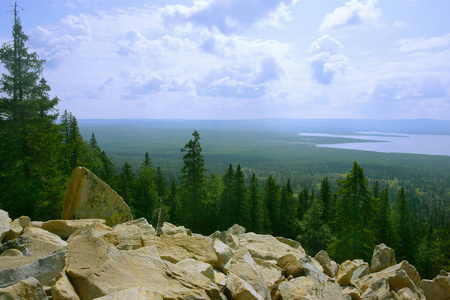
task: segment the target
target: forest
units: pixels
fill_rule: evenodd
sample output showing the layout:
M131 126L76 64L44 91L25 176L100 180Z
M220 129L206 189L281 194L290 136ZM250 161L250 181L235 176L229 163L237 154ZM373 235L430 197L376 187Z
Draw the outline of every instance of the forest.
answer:
M19 17L15 16L11 41L0 48L0 60L8 74L3 74L0 80L0 208L9 212L12 219L26 214L33 220L59 219L64 191L72 170L78 166L87 167L119 193L131 208L135 218L142 217L152 220L156 209L163 207L166 221L185 226L203 234L226 229L237 222L252 232L272 234L298 240L311 256L321 249L326 249L332 258L340 262L347 259L362 258L368 262L375 244L384 243L395 249L398 261L406 259L417 267L424 278L432 278L442 269L450 270L450 221L448 157L437 157L417 155L393 155L316 148L314 139L305 140L296 136L271 132L202 131L202 138L197 130L142 129L134 132L123 126L125 137L145 140L148 134L160 137L151 140L153 144L141 153L142 147L123 139L105 138L105 130L98 126L88 139L83 138L77 119L72 113L65 111L60 115L56 107L59 101L57 97L50 98L50 87L42 76L44 61L26 46L28 36L24 34ZM96 133L105 140L105 146L97 141ZM206 155L203 151L204 146L209 147Z

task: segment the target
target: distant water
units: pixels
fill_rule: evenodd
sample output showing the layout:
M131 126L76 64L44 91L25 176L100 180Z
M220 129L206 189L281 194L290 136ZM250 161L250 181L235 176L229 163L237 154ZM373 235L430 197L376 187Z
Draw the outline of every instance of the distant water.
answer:
M319 147L356 150L371 151L387 153L409 153L416 154L439 155L450 156L450 135L432 135L410 134L402 134L379 132L362 132L357 135L337 135L317 133L302 133L298 135L303 136L337 137L347 138L351 138L359 140L374 140L379 142L364 142L356 141L352 143L322 144L316 145Z

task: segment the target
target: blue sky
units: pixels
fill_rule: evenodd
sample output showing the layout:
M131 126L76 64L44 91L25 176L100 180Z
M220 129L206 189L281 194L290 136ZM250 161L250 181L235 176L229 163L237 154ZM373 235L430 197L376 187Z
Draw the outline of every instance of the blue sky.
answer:
M44 74L52 88L52 93L61 99L58 109L71 111L77 118L228 119L278 118L357 118L380 119L417 118L450 119L450 20L447 15L450 10L450 1L446 0L210 0L155 0L151 1L93 0L18 0L24 31L30 36L29 47L47 61ZM10 41L13 1L1 0L0 5L0 43Z

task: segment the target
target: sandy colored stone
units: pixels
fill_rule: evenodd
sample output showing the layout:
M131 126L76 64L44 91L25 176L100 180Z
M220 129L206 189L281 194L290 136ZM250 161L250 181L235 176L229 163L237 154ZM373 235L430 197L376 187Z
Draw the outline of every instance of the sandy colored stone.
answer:
M23 256L22 252L20 250L16 249L9 249L5 251L0 255L1 256Z
M32 227L28 227L23 231L22 237L31 239L28 245L32 256L40 258L44 258L55 253L62 251L67 249L67 243L58 236L43 229L39 228Z
M345 299L340 287L340 285L335 283L330 282L327 282L316 285L316 296L321 300L343 300Z
M51 290L52 300L80 300L79 296L76 293L65 272L64 270L59 276L59 278L57 278L56 282L51 288Z
M278 289L283 300L309 299L317 299L316 294L317 290L316 289L316 284L306 277L299 277L289 281L285 281L279 284Z
M135 220L130 221L114 226L114 230L118 235L118 244L115 246L119 249L136 249L141 247L141 237L145 235L156 235L156 232L152 225L149 224L145 218L140 218Z
M427 299L446 300L450 299L450 274L444 271L440 271L442 272L432 280L425 280L425 279L421 281L421 285L424 293Z
M9 217L8 213L5 211L0 209L0 243L2 243L3 239L10 229L10 224L11 220Z
M228 246L220 240L216 238L212 240L212 245L214 250L219 259L222 269L226 264L234 255L234 251Z
M214 281L218 286L223 287L226 285L226 279L227 279L226 275L221 272L214 270Z
M87 169L83 167L76 167L73 171L64 196L63 203L62 219L66 220L81 219L105 219L107 225L111 226L132 220L130 209L121 197L108 185Z
M39 281L34 278L30 277L5 288L0 288L0 299L9 300L25 300L23 299L32 300L46 300L48 299L43 287L39 282Z
M356 287L350 286L343 286L345 287L341 287L341 291L344 296L347 295L353 300L361 300L361 293Z
M115 292L99 298L96 298L96 300L163 300L162 296L148 288L142 287L133 287L131 288Z
M327 252L323 250L321 250L314 257L316 261L318 261L323 268L325 274L331 278L335 278L337 274L336 269L336 263L331 260Z
M207 278L214 282L215 278L214 275L214 271L211 265L203 262L188 258L177 263L176 265L182 269L187 272L196 272L201 274Z
M225 293L229 299L236 300L263 300L264 298L258 293L255 290L251 285L241 278L237 276L232 273L230 273L226 280Z
M22 233L24 229L28 227L30 223L30 218L27 216L21 216L10 223L10 229L6 234L4 238L4 240L8 241L17 238Z
M143 246L154 246L157 248L161 258L170 262L176 263L185 259L190 258L210 264L214 268L220 268L221 265L212 245L207 237L202 237L190 236L183 234L178 234L171 236L164 236L159 237L151 235L142 236L141 241Z
M246 231L246 229L244 227L237 224L232 225L227 231L229 233L235 236L240 236L240 235L245 233Z
M165 299L225 299L218 287L203 275L194 273L187 273L177 266L147 254L139 249L122 251L117 249L112 243L108 242L112 229L104 225L96 223L80 230L68 239L67 265L66 272L80 298L89 300L138 286L156 291Z
M393 249L388 247L384 244L380 244L375 247L373 254L370 268L370 272L373 273L380 271L386 268L394 265L397 264L394 251Z
M179 234L192 235L192 234L191 230L186 228L183 226L177 226L168 222L164 222L163 225L162 230L162 234L165 235L174 235Z
M303 252L305 252L305 251L299 242L296 241L288 238L282 237L275 237L278 241L287 245L295 249L297 249Z
M59 236L62 239L67 240L73 233L79 229L96 222L100 223L105 224L105 219L80 219L78 220L52 220L43 222L40 228L44 229Z
M268 260L273 260L277 261L281 257L287 254L292 254L298 259L303 257L306 255L304 251L294 248L284 243L278 241L277 239L270 235L264 235L252 233L246 233L239 236L239 246L247 248L250 253L253 257Z
M350 283L353 273L358 267L358 266L355 262L348 260L341 264L336 278L336 281L339 285L344 286L348 286Z
M283 274L283 269L277 266L278 265L274 262L269 261L256 258L252 259L254 260L264 279L269 290L270 291L273 286L276 282L284 277Z
M238 237L231 234L226 231L216 231L209 236L209 238L214 239L218 239L228 246L232 249L237 250L239 242L239 241Z

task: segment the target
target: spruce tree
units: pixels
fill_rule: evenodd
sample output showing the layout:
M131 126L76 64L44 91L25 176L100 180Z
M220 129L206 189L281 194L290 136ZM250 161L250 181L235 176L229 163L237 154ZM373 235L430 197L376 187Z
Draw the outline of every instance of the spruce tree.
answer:
M252 231L258 233L263 233L263 220L264 210L262 202L258 185L258 181L255 174L253 173L250 179L249 187L247 197L248 197L248 201L250 208L250 216L251 222L248 231Z
M157 170L155 176L156 176L155 179L157 188L158 196L164 198L165 198L166 192L166 186L164 176L162 172L160 167L158 165Z
M142 164L141 169L134 188L134 197L132 202L133 212L136 217L145 217L149 221L151 221L154 214L155 209L157 209L159 204L158 199L159 199L158 194L156 181L155 177L155 173L151 165L150 160L148 153L146 153L144 161Z
M393 217L394 237L394 245L396 253L396 257L400 260L405 259L411 262L413 261L413 256L414 250L412 226L413 226L412 217L409 210L409 206L404 188L402 187L397 195L394 205Z
M170 186L169 194L168 199L169 211L169 220L170 222L175 224L178 222L177 215L179 205L178 204L178 198L177 200L178 194L178 190L176 185L175 180L172 179Z
M180 150L185 154L183 157L183 166L181 170L180 182L181 188L181 204L182 214L180 215L183 219L183 223L195 231L200 228L200 223L205 195L206 177L205 173L206 169L204 165L204 160L200 143L200 136L196 129L192 135L194 137Z
M278 235L280 234L280 201L279 188L271 174L264 184L263 191L263 196L265 205L266 205L268 217L270 221L271 227L271 231L273 234Z
M295 204L294 197L291 185L290 179L288 179L286 183L283 187L281 191L280 212L280 235L290 238L295 239L297 230L296 225L297 222L296 213L297 208Z
M221 194L220 212L220 216L219 223L220 229L225 230L232 226L236 221L234 217L236 215L233 211L233 205L235 201L234 198L235 194L234 189L234 184L235 172L231 163L222 177L223 187Z
M332 219L331 217L332 207L332 193L329 180L328 177L324 177L324 178L321 183L320 188L320 195L319 197L323 204L323 214L322 219L323 219L325 223L331 223Z
M234 203L232 205L232 209L235 221L235 222L246 228L250 223L250 218L249 214L250 210L249 206L247 202L246 193L247 193L245 181L245 176L239 163L234 174L234 180L233 199Z

